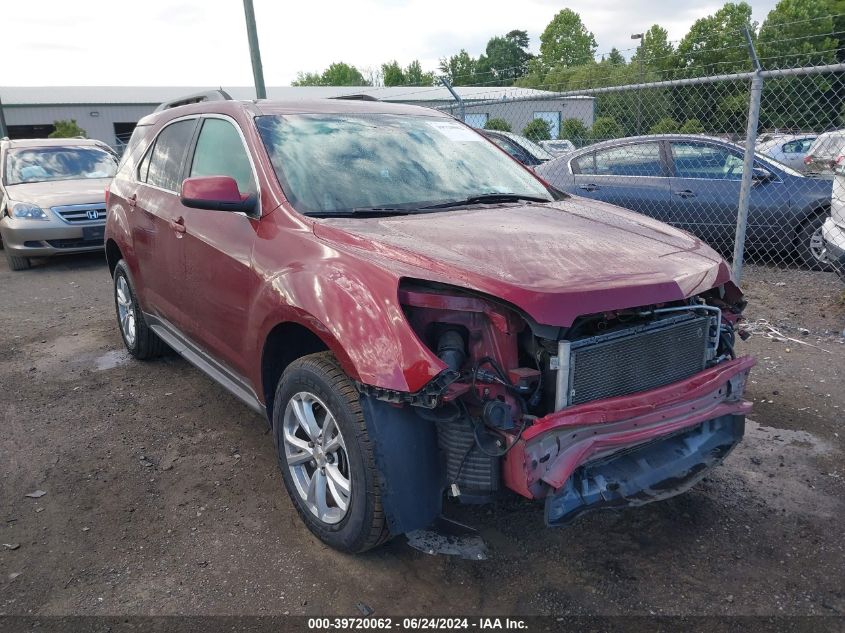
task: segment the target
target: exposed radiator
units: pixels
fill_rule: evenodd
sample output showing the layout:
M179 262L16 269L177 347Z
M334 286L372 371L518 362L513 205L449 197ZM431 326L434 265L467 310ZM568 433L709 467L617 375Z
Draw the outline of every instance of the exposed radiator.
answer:
M584 339L559 342L556 409L586 402L649 390L681 380L703 370L712 354L712 340L711 325L715 325L713 317L686 312L658 321Z

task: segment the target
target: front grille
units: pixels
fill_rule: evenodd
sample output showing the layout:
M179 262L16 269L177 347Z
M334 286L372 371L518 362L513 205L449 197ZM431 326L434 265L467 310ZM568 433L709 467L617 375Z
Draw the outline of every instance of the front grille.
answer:
M83 204L81 205L71 205L52 207L52 210L63 220L69 224L93 224L105 222L106 216L106 207L102 204ZM89 216L89 211L92 215L96 212L96 218Z
M565 392L558 394L558 407L576 404L649 390L681 380L705 369L711 346L710 330L712 318L688 313L654 323L573 342L564 341L560 344L558 389Z

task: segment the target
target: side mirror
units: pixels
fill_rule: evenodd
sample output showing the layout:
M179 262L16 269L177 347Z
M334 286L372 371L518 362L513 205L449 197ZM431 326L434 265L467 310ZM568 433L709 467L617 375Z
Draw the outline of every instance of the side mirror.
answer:
M188 178L183 181L180 197L182 204L191 208L249 213L255 209L255 197L251 195L241 195L236 180L227 176L206 176Z
M761 183L770 181L774 179L774 175L766 169L761 167L754 167L752 171L752 181L756 183Z

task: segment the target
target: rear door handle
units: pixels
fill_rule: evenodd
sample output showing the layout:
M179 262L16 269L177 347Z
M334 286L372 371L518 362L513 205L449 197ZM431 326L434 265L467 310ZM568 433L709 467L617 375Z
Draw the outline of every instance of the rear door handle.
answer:
M580 185L579 188L585 191L592 192L600 189L600 187L595 184L591 183L588 184Z
M184 218L180 216L176 219L170 221L170 226L178 233L182 234L186 232L186 228L184 222Z
M689 190L680 190L682 191L677 191L673 192L675 195L679 196L684 199L689 198L696 197L696 195L693 191Z
M130 207L135 207L137 204L137 195L135 194L130 195L127 200L129 208Z

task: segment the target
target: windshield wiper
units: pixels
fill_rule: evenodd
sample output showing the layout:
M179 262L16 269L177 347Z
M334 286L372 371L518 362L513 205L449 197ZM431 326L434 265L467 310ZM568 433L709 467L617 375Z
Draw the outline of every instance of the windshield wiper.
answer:
M330 210L316 211L307 213L308 216L317 217L347 217L351 216L406 215L411 211L408 208L395 206L378 206L374 207L357 207L349 209Z
M423 209L433 209L463 206L478 204L493 204L497 203L527 201L528 202L542 202L547 203L552 201L546 198L524 194L506 193L491 193L472 196L464 199L435 204L421 207Z

